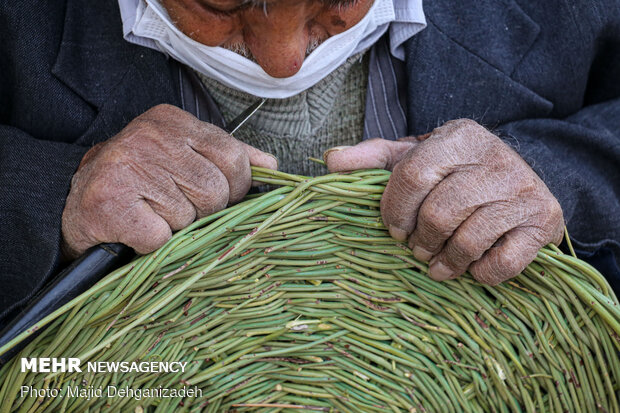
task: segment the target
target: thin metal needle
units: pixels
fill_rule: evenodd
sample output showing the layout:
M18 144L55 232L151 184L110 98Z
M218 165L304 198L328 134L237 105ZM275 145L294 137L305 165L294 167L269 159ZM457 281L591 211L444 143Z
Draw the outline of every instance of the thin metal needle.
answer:
M258 101L249 107L226 126L225 130L231 134L231 135L235 133L248 119L252 117L255 112L259 110L266 101L266 98L263 98Z

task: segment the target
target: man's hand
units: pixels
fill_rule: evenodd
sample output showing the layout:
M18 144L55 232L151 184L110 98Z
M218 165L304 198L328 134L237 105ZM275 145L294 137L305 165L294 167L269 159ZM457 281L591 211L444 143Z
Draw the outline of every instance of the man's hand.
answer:
M170 105L158 105L133 120L117 135L105 142L97 145L87 152L73 178L62 219L62 229L65 253L70 257L75 257L91 246L104 242L120 242L133 248L140 254L151 252L164 244L171 236L172 232L183 228L198 218L208 215L242 199L251 186L251 164L276 170L278 164L274 157L237 140L218 127L200 121L189 113Z
M436 280L452 279L469 270L478 281L494 285L517 275L534 259L539 248L551 242L561 243L564 223L561 207L544 183L519 155L497 137L472 120L462 119L448 122L435 130L424 140L409 138L395 142L378 139L369 140L352 147L328 150L324 156L330 171L343 171L364 168L385 168L393 171L380 204L383 220L395 240L407 241L417 259L430 262L430 276Z

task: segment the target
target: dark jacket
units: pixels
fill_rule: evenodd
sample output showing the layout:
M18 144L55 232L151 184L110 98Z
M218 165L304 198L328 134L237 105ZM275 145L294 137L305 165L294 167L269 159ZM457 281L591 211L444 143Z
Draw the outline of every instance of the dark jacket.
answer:
M620 245L620 1L611 0L591 1L529 0L431 0L424 5L429 26L406 44L406 89L408 132L420 135L453 118L470 117L491 128L513 145L540 175L561 202L570 233L585 247L607 246L618 249ZM180 104L179 86L164 54L124 42L117 1L54 0L50 1L21 0L0 2L0 295L0 316L24 301L59 268L60 220L71 179L83 154L95 143L112 137L138 114L159 103Z

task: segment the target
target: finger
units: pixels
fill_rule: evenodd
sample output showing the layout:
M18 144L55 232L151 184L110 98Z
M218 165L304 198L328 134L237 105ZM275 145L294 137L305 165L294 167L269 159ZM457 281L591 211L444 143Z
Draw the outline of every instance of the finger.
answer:
M228 204L236 203L243 198L250 188L251 184L251 173L249 156L245 146L243 144L221 129L209 123L202 122L203 133L190 137L189 141L190 147L198 153L206 158L220 170L228 182L229 194Z
M277 158L273 155L262 151L250 145L241 142L247 153L249 158L250 165L269 169L274 170L278 170L278 162Z
M118 241L132 248L139 254L147 254L157 249L166 243L170 239L172 234L171 229L167 222L162 217L155 213L148 203L144 200L137 200L128 208L124 210L124 214L117 219L118 227L116 231Z
M562 243L565 235L565 229L563 221L561 225L556 229L554 239L550 242L558 246Z
M393 238L402 241L406 240L416 226L418 211L423 201L433 188L447 176L455 171L464 170L480 165L480 158L485 156L487 146L496 145L499 140L492 135L476 140L467 138L469 134L478 133L481 127L472 121L462 120L448 122L433 131L429 137L413 146L394 167L381 201L381 209L383 221L388 228Z
M480 183L485 181L479 176L487 173L483 170L480 174L477 169L472 171L457 171L447 176L433 188L423 201L419 209L417 216L415 229L409 238L409 245L412 249L415 257L426 262L440 251L445 242L464 221L482 205L486 205L508 197L501 188L488 188L488 186Z
M229 202L229 184L227 179L219 168L208 159L189 149L182 160L183 166L176 168L174 173L171 173L171 177L175 184L194 207L197 217L200 218L221 210L225 208Z
M561 218L558 223L557 223L550 242L558 246L561 244L564 238L565 234L565 223L563 219L564 218Z
M471 265L470 270L475 279L484 284L495 285L514 277L523 271L527 265L533 261L537 254L537 252L545 243L537 242L535 237L530 234L531 228L527 227L516 228L508 232L477 261Z
M562 242L564 236L565 224L562 208L558 201L545 187L546 192L548 193L546 202L539 212L537 220L532 220L533 230L532 232L538 235L538 240L540 241L541 247L550 243L558 245Z
M105 142L100 142L91 147L82 158L78 167L78 169L82 168L83 167L97 155L101 150L108 142L109 141L103 141Z
M262 151L250 145L248 145L242 142L245 147L248 154L251 166L255 166L265 168L273 170L278 170L278 161L276 157L271 154ZM265 185L263 183L256 181L252 181L251 185L256 187L257 186Z
M466 272L470 265L481 258L483 254L493 246L503 235L521 224L525 218L510 210L505 204L491 204L491 205L479 207L456 229L454 233L446 242L441 251L437 253L429 263L429 276L436 281L441 281L453 278Z
M451 165L436 164L431 161L427 161L416 153L421 146L416 147L400 162L396 165L384 191L380 204L383 222L387 226L392 237L400 241L405 241L413 231L416 225L419 208L426 197L436 185L440 183L451 171Z
M76 232L67 230L67 226L65 216L63 216L62 232L63 236L63 241L61 247L64 255L68 258L72 260L79 257L81 255L89 248L100 243L96 238L91 237L86 234L86 231L81 231L77 237Z
M336 147L329 149L324 153L323 157L330 172L338 172L349 171L359 169L369 169L376 168L392 170L395 164L399 162L405 153L415 145L415 142L407 141L393 141L377 138L364 141L354 146L344 147Z
M157 179L149 183L148 189L140 191L142 196L156 214L162 217L168 224L173 231L180 230L193 222L196 217L196 209L193 204L187 197L175 182L173 176L159 176Z

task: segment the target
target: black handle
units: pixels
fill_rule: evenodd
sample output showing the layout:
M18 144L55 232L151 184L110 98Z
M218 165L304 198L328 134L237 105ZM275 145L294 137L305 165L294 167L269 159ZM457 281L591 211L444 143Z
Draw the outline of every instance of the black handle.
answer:
M122 244L101 244L89 249L54 278L52 282L17 316L0 333L0 347L5 345L24 331L60 307L89 289L106 274L127 262L133 254L132 249ZM0 365L4 364L31 341L41 331L37 331L19 344L0 356Z

